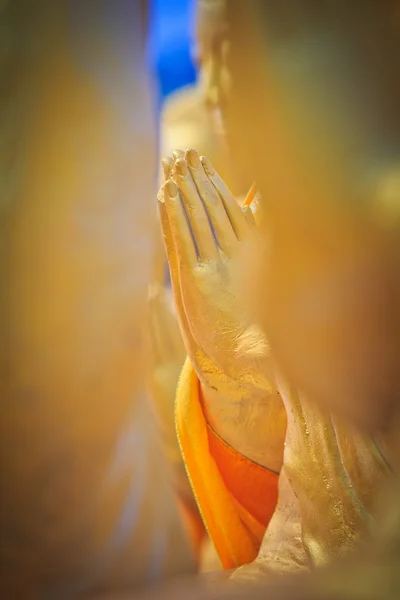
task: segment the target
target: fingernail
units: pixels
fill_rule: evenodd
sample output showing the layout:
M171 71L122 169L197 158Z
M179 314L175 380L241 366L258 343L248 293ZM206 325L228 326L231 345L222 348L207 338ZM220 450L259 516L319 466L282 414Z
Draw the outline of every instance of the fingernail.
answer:
M175 163L175 167L179 175L184 176L184 177L188 175L188 169L185 160L181 159L178 159Z
M165 178L166 179L168 179L170 175L171 167L171 166L168 160L163 158L161 161Z
M206 172L209 176L213 176L215 173L215 171L211 163L208 158L204 157L201 157L201 162Z
M166 190L168 195L170 199L174 199L177 197L178 193L176 183L169 179L166 183Z
M192 149L188 149L186 153L186 157L188 161L190 166L195 169L199 167L200 165L200 160L198 155L196 151Z

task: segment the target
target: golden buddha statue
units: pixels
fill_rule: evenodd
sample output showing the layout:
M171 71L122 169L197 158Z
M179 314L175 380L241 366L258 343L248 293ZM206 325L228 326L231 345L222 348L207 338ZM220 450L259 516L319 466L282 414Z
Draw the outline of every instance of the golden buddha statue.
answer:
M184 508L183 515L188 524L198 561L199 572L216 571L220 569L220 562L211 541L204 528L185 468L176 433L174 410L175 395L180 373L186 356L173 304L170 299L171 291L165 280L166 264L164 246L160 235L161 244L157 244L155 255L156 261L155 285L152 285L149 302L150 324L150 345L152 359L149 364L151 391L164 452L168 460L173 484L179 503ZM171 155L175 148L193 146L212 159L227 180L233 183L234 179L228 166L229 158L224 139L217 127L208 100L208 86L206 82L207 61L202 60L198 52L199 68L199 83L180 89L167 99L162 112L160 126L160 156ZM168 178L169 168L165 164L160 175L161 182Z
M200 2L198 8L196 58L199 65L199 79L197 84L178 91L168 98L162 112L160 127L160 140L161 156L172 154L175 148L193 146L201 153L208 156L226 181L240 194L245 188L235 173L229 168L230 158L225 135L220 126L219 107L215 94L219 87L218 63L216 59L223 26L223 3ZM153 360L150 364L150 384L158 421L161 427L163 447L171 469L173 483L181 503L183 502L190 517L191 529L199 558L199 567L201 571L217 570L220 566L219 560L201 529L198 522L199 515L187 476L176 436L173 405L179 373L184 361L174 341L180 335L177 323L175 332L173 310L167 299L169 293L166 287L164 270L165 254L157 245L156 254L156 284L152 289L149 305L151 321L150 329ZM170 167L165 163L160 179L168 178Z
M245 248L255 231L255 223L251 212L244 212L209 162L201 163L196 152L190 151L185 158L179 152L171 175L193 204L191 211L195 220L190 225L197 235L190 249L191 270L178 257L178 250L187 253L182 242L170 230L167 211L169 204L164 198L166 186L175 185L169 180L160 193L160 210L179 322L190 359L182 375L177 397L178 425L181 446L196 498L207 528L225 567L238 566L255 556L276 502L277 473L281 468L286 419L283 403L268 379L269 359L264 338L246 319L245 312L240 310L234 283L234 269L239 249ZM203 201L219 210L212 230L197 189L201 190ZM219 196L214 186L210 186L203 164L210 169L220 194L227 198L227 209L217 200ZM197 251L205 254L203 259L213 274L210 280L202 263L197 263ZM222 329L212 328L214 337L207 335L207 325L217 319ZM261 507L256 499L258 492L266 495L267 502ZM180 262L188 279L184 286L180 280ZM260 423L269 423L270 431L265 439L265 425L260 429ZM218 232L220 248L216 243L212 231ZM196 370L200 383L193 378L192 364ZM191 239L186 229L185 240L189 244ZM211 461L209 465L200 464L203 459ZM220 352L223 347L230 349L229 353ZM190 325L186 310L191 310ZM196 285L190 281L194 274ZM223 284L218 282L223 275Z
M232 285L232 264L252 242L243 217L233 208L232 197L211 165L191 151L171 165L171 177L160 193L159 203L180 320L189 356L199 379L206 422L227 443L260 465L270 466L271 456L257 444L264 426L264 439L269 441L272 391L278 391L285 403L288 425L278 507L269 525L256 562L234 574L237 581L262 574L322 566L358 548L369 539L371 525L379 518L380 495L391 476L391 461L379 428L372 432L361 426L372 408L377 415L377 397L393 398L396 338L388 329L381 300L391 307L386 291L392 279L387 272L389 250L374 228L349 209L335 204L334 200L346 190L350 202L356 189L343 187L359 169L353 152L364 149L365 136L346 145L350 132L342 123L334 136L334 115L327 115L323 86L307 105L290 62L291 52L285 53L279 36L268 63L264 49L268 35L256 36L258 25L250 8L233 3L240 15L231 25L232 49L225 59L232 63L232 98L226 106L232 139L242 141L239 150L246 171L253 173L263 196L268 198L268 218L263 229L268 259L260 313L273 350L273 356L261 335L253 336L251 346L239 346L252 330L250 317L239 317L238 292ZM328 171L329 161L337 157L338 149L348 151L340 157L340 166L349 160L341 180ZM298 50L303 72L312 66L315 83L315 69L306 44ZM244 37L255 58L243 68L243 46L237 42ZM201 471L202 465L182 449L190 472ZM326 123L323 153L316 133L322 122ZM199 384L188 376L186 391L194 392ZM320 110L314 117L315 96L320 102ZM246 429L251 432L251 444L245 443ZM336 120L343 117L344 108L336 112ZM373 293L367 292L369 282L374 282ZM204 435L199 427L193 437ZM260 114L266 124L260 128ZM295 107L304 106L304 115ZM309 130L310 142L303 135Z

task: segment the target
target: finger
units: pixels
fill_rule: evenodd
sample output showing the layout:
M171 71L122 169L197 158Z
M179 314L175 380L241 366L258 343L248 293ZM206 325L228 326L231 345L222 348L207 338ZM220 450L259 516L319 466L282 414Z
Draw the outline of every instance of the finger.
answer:
M179 159L175 162L174 173L174 180L178 183L182 196L191 230L194 238L197 250L198 256L200 260L208 260L218 257L218 249L209 218L196 186L190 173L187 165L185 159Z
M157 197L158 201L158 209L162 234L165 248L168 265L170 273L171 283L174 291L174 283L176 279L179 285L178 264L178 259L176 253L175 244L171 229L164 197L165 193L165 183L160 189Z
M185 154L184 153L182 150L178 149L177 149L173 151L172 154L174 161L178 160L179 159L184 159Z
M180 282L178 258L176 253L175 244L165 202L161 201L159 196L158 206L161 225L170 274L171 284L177 316L182 336L185 341L186 348L189 350L191 346L195 347L186 315L183 302Z
M171 281L171 285L175 303L175 304L179 313L182 306L178 259L175 247L174 239L171 228L165 202L160 200L160 195L165 193L162 187L158 197L158 207L161 225L166 252ZM183 315L179 315L181 319Z
M180 266L184 266L188 268L194 268L197 264L197 255L194 241L182 200L181 200L178 188L174 181L170 179L162 187L163 193L159 195L159 204L164 202L166 209L169 222L173 237L176 254Z
M174 163L174 159L171 157L167 156L162 158L161 163L163 168L164 178L164 182L166 182L171 176L172 170Z
M253 231L257 230L257 227L255 219L252 211L250 207L251 206L243 206L242 210L245 216L250 229L255 230Z
M215 170L209 160L205 157L201 157L202 164L210 180L221 197L233 229L238 239L241 240L247 235L248 229L245 217L235 198L230 191L222 179Z
M205 207L215 235L219 247L224 251L228 251L236 239L236 236L221 197L214 186L211 182L202 165L198 155L194 150L191 149L186 152L186 161L189 166L190 172L201 199Z

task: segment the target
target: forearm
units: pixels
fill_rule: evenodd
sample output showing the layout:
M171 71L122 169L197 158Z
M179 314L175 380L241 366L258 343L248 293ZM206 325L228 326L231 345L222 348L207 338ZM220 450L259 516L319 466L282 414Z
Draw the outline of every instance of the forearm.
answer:
M286 413L280 397L278 393L262 394L251 388L229 382L225 386L221 380L221 387L217 389L201 384L204 411L207 422L217 435L238 452L257 463L279 474L283 459L283 448L286 432Z

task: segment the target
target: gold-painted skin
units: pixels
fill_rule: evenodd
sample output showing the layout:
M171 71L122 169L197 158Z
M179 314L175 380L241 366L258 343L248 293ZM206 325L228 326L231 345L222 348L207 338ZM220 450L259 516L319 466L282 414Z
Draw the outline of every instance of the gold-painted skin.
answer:
M213 95L212 89L218 88L218 69L212 67L215 63L213 50L219 45L214 42L222 36L221 26L224 2L206 2L198 2L198 41L195 51L199 69L199 82L192 86L188 86L176 92L167 99L162 111L160 127L160 156L171 154L175 148L188 147L192 146L209 158L229 185L235 185L225 141L216 127L213 117L213 104L210 100ZM152 357L150 368L150 384L157 419L164 431L163 437L165 450L173 461L178 463L176 432L172 406L175 396L176 386L185 355L176 354L179 344L176 336L181 337L174 312L168 301L169 292L165 280L165 271L166 263L163 242L160 234L155 250L155 279L156 285L152 286L149 301L150 330ZM161 185L165 180L162 168L159 179ZM184 348L181 338L180 347Z
M179 152L175 153L175 163L171 160L165 162L166 175L171 177L159 192L159 206L181 325L187 349L203 387L207 417L220 436L240 452L270 468L273 463L278 471L279 445L282 441L283 425L281 397L285 404L288 421L284 458L284 472L281 476L279 505L268 529L256 564L240 568L234 579L258 579L261 574L291 571L325 564L352 551L368 539L370 525L377 515L381 491L390 473L388 463L381 450L370 435L362 433L343 419L335 418L309 401L285 381L275 368L267 343L261 335L250 338L254 345L239 345L247 341L246 332L251 330L251 321L245 321L236 299L236 291L233 284L235 266L255 232L254 221L248 220L208 161L191 150L184 156ZM281 427L279 439L275 437L271 445L271 436L276 434L277 424ZM280 395L271 393L273 389L279 390Z
M281 476L279 501L256 561L253 565L241 567L233 578L244 580L257 580L259 576L327 565L350 554L370 541L373 532L380 522L382 505L392 474L386 458L372 436L365 433L343 419L337 418L310 402L295 389L282 379L278 385L288 413L288 426L284 457L284 465Z
M368 538L369 527L377 514L380 492L391 471L387 463L388 450L381 438L377 444L373 437L320 409L281 377L278 384L288 413L288 430L283 467L280 478L280 495L278 505L265 537L258 560L251 566L244 567L234 576L237 580L248 577L258 579L261 573L282 572L325 563L347 553ZM271 178L281 196L269 198L269 208L274 227L270 228L265 216L263 230L274 236L272 248L277 257L275 273L281 269L283 278L275 277L277 303L285 292L293 307L298 303L298 285L301 280L307 289L307 273L312 281L313 267L326 249L326 243L333 235L342 241L342 257L352 257L353 246L347 244L344 251L344 241L352 237L352 230L341 219L338 229L332 215L320 220L320 209L302 196L298 198L298 206L309 206L309 223L304 213L287 211L296 207L289 192L295 191L293 198L300 196L298 189L283 184L284 178L290 180L289 157L281 156L282 143L270 122L270 102L262 102L257 94L259 74L251 61L243 61L243 44L236 41L245 39L248 47L253 52L260 50L243 26L247 18L245 5L240 7L241 14L230 28L235 53L228 66L235 65L235 70L231 75L227 66L227 53L220 50L226 47L227 30L224 11L225 3L202 0L199 4L200 15L206 26L198 28L203 59L210 76L206 79L209 105L225 114L227 107L229 124L234 130L241 168L248 168L262 184ZM302 365L307 358L307 384L313 376L314 386L326 374L317 367L321 362L317 353L312 361L297 343L299 318L285 322L284 315L291 315L291 306L283 306L279 326L280 339L286 338ZM271 267L270 261L249 252L250 261L247 266L255 283L248 287L250 297L254 295L264 324L270 327L271 317L266 314L265 285L271 283L271 278L264 275ZM175 270L178 262L176 254L185 240L178 241L179 231L175 231L176 250L171 233L167 233ZM266 439L270 430L266 420L259 425L260 438ZM228 93L232 75L236 82L233 106ZM230 438L233 446L240 449L240 433ZM344 287L339 277L332 291L337 294ZM236 427L244 429L245 420L237 413ZM320 260L319 268L328 273L331 265ZM263 130L257 120L252 118L253 114L262 115ZM180 199L191 214L185 195L181 193ZM298 280L298 266L303 261L303 276ZM228 403L224 420L230 422L230 408ZM287 274L292 285L282 287ZM313 400L319 402L322 398L314 393ZM251 106L251 114L242 108ZM217 419L213 426L217 429L220 424ZM340 393L335 400L340 405Z
M281 467L286 426L286 417L282 402L271 381L272 366L269 348L263 335L248 318L239 299L240 293L236 284L238 259L252 241L256 227L251 210L242 211L235 199L207 159L200 159L195 151L189 150L185 157L181 151L176 152L174 158L164 161L166 175L171 177L161 189L159 195L159 208L179 322L187 351L202 385L207 420L220 437L242 454L262 465L279 473Z
M167 458L172 484L187 506L193 505L193 515L196 510L196 503L187 474L177 439L174 415L175 394L179 376L186 355L174 308L171 302L171 291L165 280L166 261L163 240L160 232L155 254L156 262L155 284L151 289L149 304L152 359L150 366L150 388L164 454ZM214 127L205 97L207 88L203 84L204 79L200 73L200 82L174 93L165 103L161 117L160 143L161 155L171 154L175 147L186 147L193 145L206 155L211 157L214 164L218 165L218 170L232 183L227 152L223 141ZM210 538L206 535L199 550L198 570L202 572L219 571L222 567ZM160 185L164 180L164 174L161 168Z

